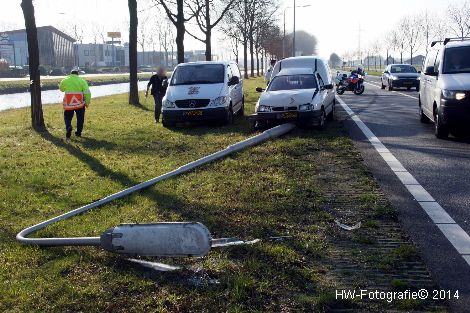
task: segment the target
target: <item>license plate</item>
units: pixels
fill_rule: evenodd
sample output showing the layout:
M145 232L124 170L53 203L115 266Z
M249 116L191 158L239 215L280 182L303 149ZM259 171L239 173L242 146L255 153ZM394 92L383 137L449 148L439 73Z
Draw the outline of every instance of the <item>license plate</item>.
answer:
M194 110L192 111L185 111L183 114L184 116L188 116L192 117L197 116L201 116L203 115L203 111L201 110Z
M297 118L297 112L288 112L280 114L280 118L282 119L286 119Z

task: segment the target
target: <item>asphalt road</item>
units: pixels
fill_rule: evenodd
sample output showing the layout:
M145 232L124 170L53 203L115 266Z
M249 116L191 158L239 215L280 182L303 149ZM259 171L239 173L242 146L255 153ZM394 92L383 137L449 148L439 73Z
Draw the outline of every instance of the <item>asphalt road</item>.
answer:
M433 125L420 123L418 115L418 92L403 90L392 92L380 89L380 78L368 76L365 93L358 97L347 91L341 98L401 163L432 196L467 234L470 234L470 138L441 140L435 139ZM470 312L470 266L429 217L372 146L354 122L347 121L347 125L368 166L392 203L400 211L400 220L405 230L416 244L440 288L459 291L460 300L452 299L448 302L456 312ZM470 242L463 242L465 246L470 246Z

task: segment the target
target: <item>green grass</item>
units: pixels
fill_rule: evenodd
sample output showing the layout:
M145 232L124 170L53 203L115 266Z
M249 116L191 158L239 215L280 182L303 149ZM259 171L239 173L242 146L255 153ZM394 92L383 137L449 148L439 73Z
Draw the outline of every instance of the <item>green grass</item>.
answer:
M0 94L16 93L21 92L27 92L30 84L29 80L13 80L9 81L0 81ZM129 81L129 77L125 75L117 75L115 76L103 76L85 77L90 86L95 85L102 85L120 83L124 83ZM48 90L57 89L60 82L62 78L58 79L43 79L41 82L42 86L42 90ZM148 73L138 74L139 79L147 79L152 75Z
M48 132L38 133L31 130L29 109L8 110L0 113L0 312L164 312L327 311L333 308L357 308L358 302L335 301L333 287L350 278L359 281L363 276L332 274L336 263L331 251L361 251L366 254L372 243L351 239L349 248L341 244L349 234L339 230L334 221L335 216L347 214L353 208L354 218L368 220L366 226L358 231L358 235L374 238L384 222L395 223L393 219L379 213L378 190L340 122L331 123L325 132L298 128L288 135L239 153L179 177L162 182L146 190L45 229L37 236L96 236L108 228L125 222L198 221L206 224L214 237L265 238L271 236L292 236L293 239L213 250L206 258L166 259L146 258L183 266L186 270L170 273L152 272L129 262L118 256L93 247L66 247L42 248L21 245L15 239L16 233L26 227L166 172L253 135L248 119L237 117L233 125L221 127L200 126L166 129L154 123L151 100L139 107L128 105L126 94L94 99L87 113L83 138L65 141L61 105L46 105L44 111ZM244 81L248 113L252 112L258 96L254 87L263 84L261 78ZM414 258L413 250L404 248L393 251L393 260ZM374 304L363 311L380 310L385 304ZM379 270L373 267L368 278L370 284ZM338 206L330 205L333 199L347 199ZM352 258L348 262L363 263Z

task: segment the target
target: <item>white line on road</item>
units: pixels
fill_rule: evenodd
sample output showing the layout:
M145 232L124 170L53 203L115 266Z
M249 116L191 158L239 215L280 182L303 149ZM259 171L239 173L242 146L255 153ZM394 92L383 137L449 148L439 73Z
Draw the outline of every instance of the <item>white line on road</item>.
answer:
M417 100L418 100L418 98L410 95L408 94L407 94L400 92L393 90L395 91L391 91L391 92L399 94L404 96L407 97ZM365 82L367 84L378 88L381 89L381 86L379 85L373 84L375 83Z
M342 99L338 97L338 101L367 138L372 145L407 189L410 193L453 246L470 266L470 237L450 216L418 182L403 166L372 132L367 126L349 107Z

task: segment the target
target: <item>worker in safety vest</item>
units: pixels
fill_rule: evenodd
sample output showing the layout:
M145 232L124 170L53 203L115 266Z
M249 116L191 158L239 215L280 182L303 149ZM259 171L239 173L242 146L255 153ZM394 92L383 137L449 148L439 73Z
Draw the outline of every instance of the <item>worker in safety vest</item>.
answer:
M59 86L60 91L65 92L63 100L64 118L66 129L66 137L67 139L71 137L72 129L72 120L75 112L77 116L77 129L75 133L76 137L81 137L81 135L83 128L85 113L85 108L88 108L91 100L91 94L87 82L78 76L78 69L72 69L70 75L66 78L62 80Z

